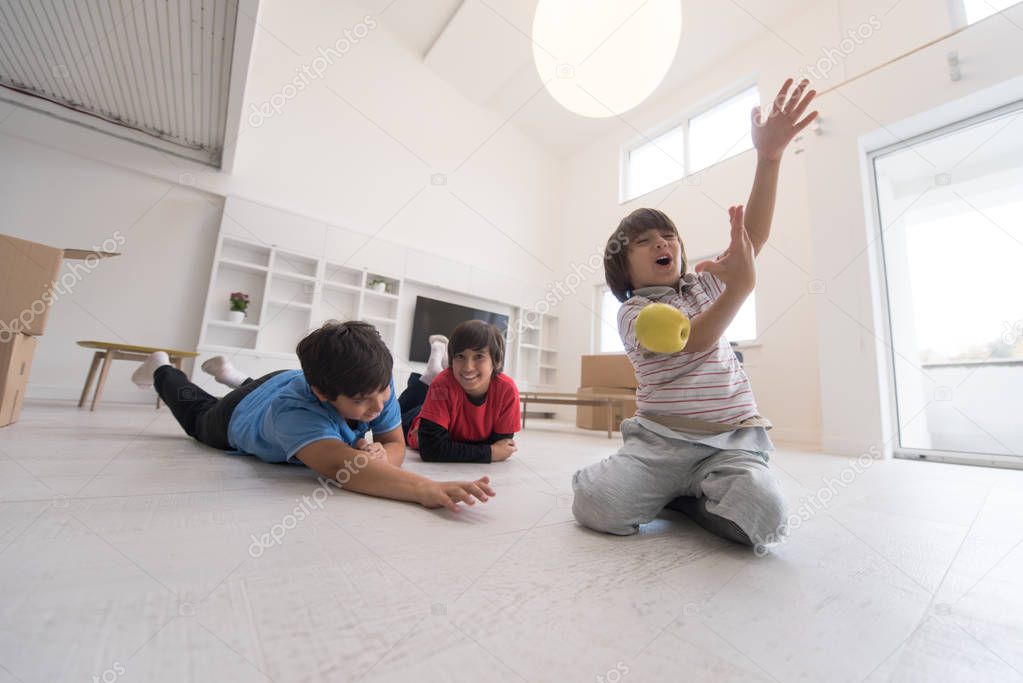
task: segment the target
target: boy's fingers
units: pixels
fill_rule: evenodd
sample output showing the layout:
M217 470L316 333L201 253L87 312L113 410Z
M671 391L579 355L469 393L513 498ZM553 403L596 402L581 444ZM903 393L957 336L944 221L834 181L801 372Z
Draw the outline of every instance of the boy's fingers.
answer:
M791 114L794 119L798 120L815 98L817 94L815 90L811 90L793 110Z
M475 502L470 494L463 489L460 484L448 493L448 494L451 499L457 502L461 502L472 506Z
M800 82L792 93L785 106L784 110L786 114L791 114L795 108L800 102L802 95L809 83L807 79L800 80Z
M703 261L695 265L696 272L700 273L705 272L715 274L722 272L723 269L718 261Z
M775 114L781 111L786 99L788 91L794 81L791 77L784 82L775 99L772 108L771 115Z
M445 494L443 501L443 506L450 511L459 514L460 510L456 502L450 497Z
M795 125L794 130L797 134L804 129L818 117L819 112L815 110L808 115L801 121Z
M496 494L492 487L489 484L489 477L484 477L474 482L490 496L495 496Z
M482 502L486 502L488 498L484 491L477 485L472 483L467 483L462 486L470 494Z
M761 106L755 106L751 111L751 126L756 127L762 125L761 114Z

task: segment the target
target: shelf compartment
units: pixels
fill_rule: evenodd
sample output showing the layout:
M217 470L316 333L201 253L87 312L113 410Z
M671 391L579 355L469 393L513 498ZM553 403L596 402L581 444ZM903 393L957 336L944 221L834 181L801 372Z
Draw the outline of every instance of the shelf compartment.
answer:
M255 271L247 268L237 269L225 266L225 262L220 261L208 303L207 321L227 321L230 310L230 294L237 291L243 292L249 295L250 299L247 316L245 322L252 325L258 325L266 283L266 272Z
M229 237L225 237L222 242L220 256L220 260L265 269L269 265L270 247L260 245Z
M353 288L357 290L362 290L364 272L344 265L327 262L325 266L324 279L325 286L329 286L340 285Z
M237 349L256 349L257 330L249 328L255 326L247 326L233 325L224 321L224 324L218 324L222 321L211 321L206 330L204 345Z
M356 319L358 312L360 292L356 291L331 287L325 287L321 295L319 304L314 319L321 324L327 320L334 319L344 322L344 321Z
M309 311L287 306L282 306L268 302L267 309L267 321L261 326L258 338L257 350L262 351L281 353L294 352L299 341L307 334L309 325Z
M287 303L292 302L299 305L312 305L316 284L314 280L295 280L293 276L272 272L270 278L270 283L268 299L276 302Z
M277 250L274 255L272 273L315 281L319 262L316 259L286 251Z
M397 300L399 293L400 281L392 277L367 271L365 274L364 286L368 294L385 297L389 296ZM371 281L381 281L385 283L385 292L379 292L372 288Z

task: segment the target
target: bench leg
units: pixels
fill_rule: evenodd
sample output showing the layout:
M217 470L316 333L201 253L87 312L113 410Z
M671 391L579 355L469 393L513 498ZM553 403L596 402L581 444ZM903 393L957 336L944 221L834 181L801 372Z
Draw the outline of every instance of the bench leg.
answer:
M608 439L612 439L614 413L613 402L609 399L607 402L607 408L606 406L607 413L608 435Z
M97 385L91 402L90 411L94 411L98 403L105 385L106 379L113 361L113 351L107 350L103 356L101 369Z
M96 373L98 367L104 354L100 351L96 351L94 354L81 395L78 405L79 408L84 405L90 389L91 389Z
M523 401L522 408L521 421L521 425L523 431L526 426L526 415L528 408L528 401Z

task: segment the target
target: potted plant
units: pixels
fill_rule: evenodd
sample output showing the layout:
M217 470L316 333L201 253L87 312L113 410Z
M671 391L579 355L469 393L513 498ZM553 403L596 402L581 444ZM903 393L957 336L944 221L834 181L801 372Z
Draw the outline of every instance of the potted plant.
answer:
M376 292L383 293L387 293L387 289L388 285L387 281L381 278L375 278L370 280L368 284L370 289Z
M247 315L247 309L250 302L250 298L248 294L241 292L232 292L229 297L230 303L230 308L228 314L228 321L235 323L241 323Z

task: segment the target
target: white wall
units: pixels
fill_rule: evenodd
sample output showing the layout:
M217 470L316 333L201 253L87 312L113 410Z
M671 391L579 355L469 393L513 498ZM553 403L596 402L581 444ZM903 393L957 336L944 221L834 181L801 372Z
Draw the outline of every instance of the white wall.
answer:
M826 295L816 297L821 364L823 446L830 451L854 454L873 448L890 451L895 439L889 396L887 334L883 320L875 220L870 195L864 190L868 177L865 150L876 149L1023 98L1023 50L1017 29L1023 18L1023 6L1017 5L1005 17L993 16L953 36L846 85L821 99L827 114L823 135L809 148L806 156L815 274L826 283ZM957 50L961 60L962 80L950 81L946 55ZM938 167L934 173L955 173L954 168ZM1020 135L1011 126L1006 135ZM997 138L984 144L998 144Z
M124 316L116 332L128 340L155 340L194 348L208 279L216 218L209 218L194 197L233 195L394 242L525 281L544 282L561 261L556 233L560 185L559 162L502 118L465 100L379 25L299 92L283 89L325 49L366 20L366 13L355 1L300 0L261 1L234 165L228 174L0 102L0 165L8 175L20 167L39 169L21 180L20 199L5 185L2 196L20 206L17 231L6 227L9 208L3 207L5 231L46 241L88 244L97 230L114 230L159 188L177 187L167 200L189 196L194 202L176 217L151 218L159 235L138 248L153 263L144 268L113 265L96 278L94 308L99 318ZM45 347L66 349L84 335L72 321L60 322L75 305L71 300L55 313L30 384L30 394L77 396L87 363L53 356ZM121 312L125 295L131 304L175 297L174 309L152 318ZM250 112L276 94L292 95L278 113L262 121ZM55 197L53 179L75 168L90 181L84 185L65 184ZM85 222L72 211L52 216L67 195L67 207L88 200L91 212ZM135 394L125 375L112 378L109 395L124 398ZM188 280L184 292L157 271L172 268ZM89 336L112 337L96 330Z
M2 209L0 232L58 247L94 248L111 239L122 256L104 260L91 272L71 270L83 275L55 302L35 356L27 395L31 398L78 398L93 353L76 345L77 340L98 340L194 350L223 201L219 197L0 134L0 205ZM140 390L128 380L133 364L122 362L113 365L104 394L105 400L154 401L153 392ZM62 272L69 272L69 261Z
M756 159L752 151L724 161L695 176L626 203L617 203L621 146L668 120L693 110L743 80L755 77L765 98L771 97L784 78L810 72L819 91L890 59L951 30L946 4L920 0L855 2L836 0L811 4L783 25L768 27L767 33L684 87L626 114L615 131L567 160L565 201L563 208L565 271L597 254L623 215L641 206L659 207L676 221L690 256L717 252L727 244L727 205L747 201ZM830 250L829 240L814 237L827 225L810 219L810 198L825 183L833 192L859 199L858 181L835 184L833 175L815 169L809 178L803 157L790 150L784 162L771 240L758 259L759 279L757 291L758 343L744 351L747 371L755 388L761 411L775 422L774 439L781 442L817 445L822 439L821 386L825 384L830 392L842 393L843 387L820 375L820 354L832 354L829 348L818 350L818 312L810 281L817 279L816 250ZM589 329L594 287L604 279L598 270L558 309L567 329ZM824 66L817 63L841 49L848 30L870 26L869 35ZM563 355L570 359L590 351L589 338L564 336ZM818 105L828 127L830 100L822 99ZM570 383L578 381L578 364L565 368Z

